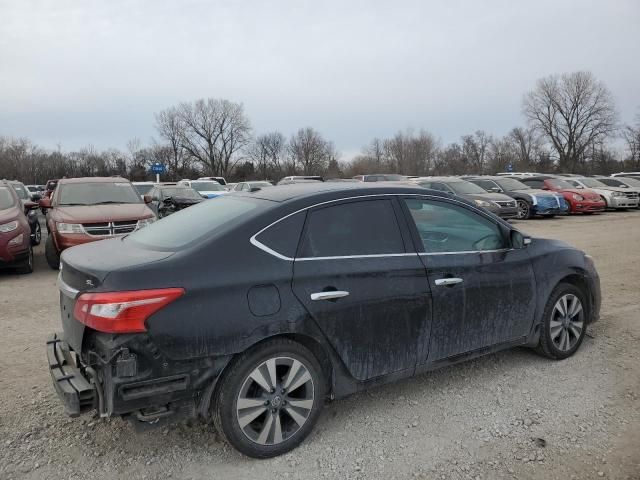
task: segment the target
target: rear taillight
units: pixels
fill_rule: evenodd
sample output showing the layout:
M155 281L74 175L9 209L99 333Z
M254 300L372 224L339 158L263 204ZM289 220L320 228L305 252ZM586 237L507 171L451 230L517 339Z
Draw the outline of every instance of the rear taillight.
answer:
M134 333L146 331L145 322L154 313L183 295L185 289L179 288L115 292L95 293L83 293L77 298L74 309L74 315L77 320L98 331L109 333Z

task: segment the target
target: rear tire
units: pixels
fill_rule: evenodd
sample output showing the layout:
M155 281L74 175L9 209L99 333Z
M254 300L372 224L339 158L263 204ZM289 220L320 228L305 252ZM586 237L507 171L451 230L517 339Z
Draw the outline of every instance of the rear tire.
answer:
M217 431L226 441L243 454L256 458L267 458L280 455L297 447L311 432L322 410L326 389L326 379L318 360L307 348L289 339L279 338L262 343L242 354L230 364L217 385L212 404L212 417Z
M29 249L27 259L25 259L24 263L15 268L18 274L29 274L33 272L33 250L31 245L29 245Z
M55 246L53 241L53 237L50 233L47 238L45 245L45 257L50 268L54 270L58 270L60 265L60 255Z
M544 310L539 343L536 349L538 353L551 359L560 360L570 357L578 350L585 336L587 324L587 305L584 293L573 284L561 283L553 291L549 298Z
M38 246L41 242L41 235L42 237L41 227L39 221L35 224L36 226L33 235L31 238L31 244L34 246Z

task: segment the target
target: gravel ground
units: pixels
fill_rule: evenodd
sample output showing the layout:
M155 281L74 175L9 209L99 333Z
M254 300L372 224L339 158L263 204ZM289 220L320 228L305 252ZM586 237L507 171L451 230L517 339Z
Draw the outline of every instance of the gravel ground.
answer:
M245 458L220 441L210 425L181 423L164 429L138 434L120 419L103 422L89 416L67 419L54 392L46 366L44 342L49 333L60 329L54 273L45 264L42 248L37 249L36 273L24 277L0 272L0 479L80 478L130 478L231 479L248 477L306 479L316 478L569 479L605 478L640 479L640 294L640 210L602 215L519 222L517 227L534 236L562 239L592 254L601 275L603 291L602 319L591 328L578 354L560 363L546 360L523 348L492 355L367 392L328 405L314 432L300 448L279 458L259 461Z

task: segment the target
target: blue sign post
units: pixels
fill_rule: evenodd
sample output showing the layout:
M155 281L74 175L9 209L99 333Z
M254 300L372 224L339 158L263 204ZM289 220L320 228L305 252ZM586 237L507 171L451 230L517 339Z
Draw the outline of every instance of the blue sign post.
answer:
M513 172L513 165L510 163L509 163L506 168L507 172Z
M151 172L156 174L156 183L160 183L160 174L166 173L166 169L165 165L158 162L154 162L151 166L150 168Z

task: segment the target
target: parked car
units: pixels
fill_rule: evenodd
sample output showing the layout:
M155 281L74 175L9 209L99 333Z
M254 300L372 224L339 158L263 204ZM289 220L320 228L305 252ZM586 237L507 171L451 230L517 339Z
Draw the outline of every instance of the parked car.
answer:
M14 268L18 273L27 274L33 272L33 252L30 237L31 230L23 209L23 205L16 192L6 181L0 180L0 268Z
M157 185L147 194L151 197L151 201L148 205L158 219L163 218L171 214L188 207L204 201L204 198L196 191L189 187L174 185Z
M273 184L267 181L250 181L244 182L237 183L231 191L250 191L256 188L264 188L273 187Z
M215 181L224 186L228 185L224 177L199 177L198 180L208 180Z
M39 201L40 198L44 196L45 189L45 185L26 185L27 190L28 190L31 197L32 201ZM37 197L39 198L34 198Z
M499 193L488 192L477 185L462 179L451 177L419 177L411 181L423 187L458 195L476 204L476 206L484 208L492 213L505 219L512 218L516 218L518 214L518 209L516 201L512 198L506 195Z
M310 433L326 400L514 346L530 346L552 359L568 358L579 349L588 324L598 318L601 300L598 274L590 257L560 241L528 238L506 222L467 201L444 193L394 184L324 184L320 182L237 193L188 208L127 237L74 248L63 253L59 278L63 335L49 338L47 352L52 381L69 415L96 409L99 417L121 416L156 427L184 415L212 418L218 432L240 451L252 457L271 457L292 450Z
M150 196L142 200L128 180L116 177L86 177L60 180L51 198L43 198L40 202L40 207L47 210L47 227L48 235L45 244L45 255L48 265L53 269L58 269L61 252L70 247L103 239L125 235L147 226L155 220L154 214L145 203L150 201Z
M31 244L35 246L40 244L42 235L41 232L41 226L38 217L37 211L38 207L38 203L35 203L25 185L17 181L8 181L9 184L15 191L22 204L23 210L27 218L30 228L30 236ZM37 194L35 197L38 202L41 197Z
M152 188L156 185L156 182L148 181L141 181L139 182L132 182L132 184L135 189L141 197L142 198L150 192Z
M300 183L324 182L324 178L321 176L287 176L278 181L276 185L286 185Z
M409 178L403 175L393 174L366 174L364 175L358 175L351 177L354 179L363 182L370 182L393 181L402 181Z
M640 178L626 177L621 177L596 177L596 179L608 186L620 188L624 189L628 192L634 192L640 195ZM636 207L640 209L640 204Z
M567 177L565 180L579 189L589 189L599 194L606 203L606 208L613 209L637 208L639 201L638 193L630 192L623 188L609 186L594 178L584 177Z
M560 214L568 213L569 206L565 199L560 195L552 192L532 188L515 179L502 176L482 176L465 178L469 181L479 186L488 192L497 193L503 193L515 199L518 207L517 219L526 219L531 218L536 215L551 217Z
M635 178L640 178L640 172L619 172L621 173L616 173L611 175L611 177L623 177L630 178L628 177Z
M589 189L577 189L575 186L563 179L548 175L539 175L519 179L519 181L527 185L532 188L554 191L562 194L570 207L569 213L583 213L590 214L596 212L601 212L605 210L606 204L597 192Z
M213 198L229 193L221 184L214 180L182 180L177 183L177 185L191 188L195 190L204 198L208 199Z

